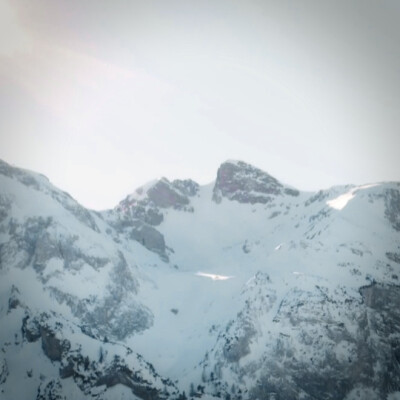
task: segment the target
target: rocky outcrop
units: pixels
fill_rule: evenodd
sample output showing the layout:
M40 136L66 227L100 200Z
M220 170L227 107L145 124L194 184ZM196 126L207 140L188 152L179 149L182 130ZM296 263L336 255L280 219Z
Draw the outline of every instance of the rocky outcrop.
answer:
M59 379L51 379L41 383L38 389L36 400L67 400L67 398L64 394L62 385Z
M164 237L153 225L146 222L151 215L155 216L160 215L162 220L164 215L160 214L159 215L157 210L148 209L145 214L140 211L143 207L139 206L131 210L131 213L121 212L120 208L116 211L110 211L104 214L104 217L112 228L114 228L117 235L114 239L115 241L119 242L121 236L128 240L135 240L150 251L158 254L163 261L168 262L168 256L166 250L166 246ZM137 215L138 208L139 210L139 215Z
M274 327L260 327L258 322L263 313L257 315L250 305L220 335L216 346L212 354L204 363L208 371L213 371L212 380L205 381L217 391L235 399L239 387L244 399L270 398L277 399L291 399L299 398L310 400L323 398L333 400L353 399L358 391L373 399L383 399L400 390L400 337L397 330L400 325L400 286L373 283L360 289L360 295L348 293L344 288L337 288L334 294L324 287L316 286L316 291L309 292L298 288L291 289L279 305L272 323L280 328L277 333ZM257 357L243 361L253 343L257 343L261 336L267 336L266 347ZM234 373L237 378L235 393L224 384L223 376ZM257 377L255 384L250 387L244 383L247 377ZM258 299L253 299L252 304L260 304L260 300L265 298L265 293L260 290ZM272 307L266 307L263 314L267 313ZM217 360L215 364L209 361L213 359ZM219 371L217 377L214 371Z
M162 394L159 390L151 386L151 384L140 376L137 372L132 371L120 358L116 357L108 368L105 369L103 373L98 379L95 384L97 386L105 385L108 387L112 387L118 384L121 384L131 389L133 394L144 400L159 400L168 398L166 393ZM167 381L171 384L173 382Z
M17 308L18 307L23 306L20 299L20 293L18 289L15 285L12 285L11 289L11 293L8 302L8 312L9 314L12 310Z
M182 180L177 179L172 182L172 186L177 190L183 195L188 197L192 197L196 195L198 193L199 189L199 184L194 181L190 179Z
M131 226L129 233L130 238L137 241L149 250L158 254L164 261L168 261L168 256L166 253L166 247L164 237L159 231L152 227L139 221L134 221Z
M148 204L144 204L139 202L130 208L130 217L131 217L151 226L157 226L161 224L164 219L164 215L159 209L158 207L149 207Z
M224 197L230 200L235 200L241 203L249 203L251 204L260 203L264 204L270 202L275 196L279 196L284 193L291 196L295 196L299 194L296 190L287 188L286 190L281 183L271 176L263 171L250 165L240 161L227 161L220 166L217 173L217 177L213 191L213 200L219 204Z
M105 266L109 262L108 258L89 255L81 250L78 243L79 239L78 235L56 235L55 232L63 229L50 217L30 217L25 220L23 224L17 224L11 220L8 225L8 232L11 239L0 247L0 257L3 265L12 265L17 252L19 255L20 261L17 267L24 268L31 264L38 274L41 275L50 259L54 258L58 258L62 260L66 270L79 270L86 264L97 270Z
M116 211L122 213L126 217L128 216L134 219L137 219L147 224L155 226L160 225L164 217L162 210L170 208L177 210L193 212L193 208L190 205L190 198L196 195L199 189L199 185L195 182L191 180L175 180L171 183L167 178L163 178L145 188L143 187L136 189L136 192L126 198L116 207Z
M92 337L101 338L107 337L122 340L128 336L148 329L153 323L153 315L149 309L135 299L139 284L121 251L117 258L112 261L113 265L108 274L108 282L104 291L97 296L89 295L77 297L57 287L49 285L44 289L60 304L65 304L70 310L72 314L80 320L82 329ZM12 292L9 302L9 311L22 304L16 287ZM35 324L31 322L26 334L30 342L40 333L35 328ZM39 273L39 278L44 284L48 280L43 278L46 272L45 268Z
M119 260L116 262L109 275L109 284L107 285L102 297L95 297L89 296L82 299L65 292L51 286L48 290L58 303L67 305L70 309L73 315L77 317L81 322L81 328L84 333L94 338L101 339L105 337L116 340L122 340L131 335L142 332L152 326L153 322L153 315L149 309L137 301L134 295L137 295L138 285L137 281L133 276L125 259L122 254L119 254Z
M276 302L276 293L267 273L257 272L255 276L250 279L242 290L241 296L244 306L232 320L222 329L218 335L216 343L211 352L203 361L203 381L208 382L215 387L213 391L220 392L226 391L229 396L234 396L235 393L230 392L223 378L225 372L237 374L240 381L245 374L239 366L243 363L243 359L251 353L251 346L253 342L257 342L262 333L258 319L268 313Z
M22 328L21 328L23 336L28 342L34 342L41 339L41 343L44 354L52 361L61 361L63 355L69 350L71 346L68 340L60 338L63 325L60 322L57 327L57 331L51 328L47 322L50 317L48 314L44 313L36 317L31 317L29 314L24 317L22 323Z
M49 360L59 365L58 376L46 379L41 383L38 389L37 399L63 399L67 392L63 386L63 379L72 378L82 393L82 398L103 398L99 395L107 389L98 390L99 387L112 387L118 384L123 385L130 389L137 398L145 400L157 400L176 399L179 393L172 381L161 377L155 370L153 366L145 361L140 355L135 353L129 348L125 348L126 356L124 360L118 354L107 360L107 351L103 349L100 343L98 359L92 359L82 353L82 348L64 337L70 328L65 326L56 316L43 313L35 317L29 314L24 317L22 325L23 336L29 343L41 340L42 350ZM2 372L0 363L0 373L6 378L8 371L5 363Z
M111 210L103 213L104 219L115 228L117 232L124 234L125 236L138 242L149 250L158 254L162 260L168 262L169 259L166 250L166 246L164 237L155 227L162 223L164 219L164 210L171 209L189 212L193 212L193 208L190 204L190 197L197 195L200 186L195 182L191 180L175 180L171 183L167 178L162 178L156 182L145 187L140 187L131 195L119 203L115 210Z
M153 315L148 308L134 300L131 296L127 296L124 291L119 292L119 288L115 287L105 293L104 298L90 298L80 299L67 293L65 293L55 288L50 288L49 290L53 297L61 304L66 304L71 310L72 314L80 319L82 332L91 337L101 339L106 337L118 340L122 340L131 335L142 332L152 326L153 322Z
M310 196L305 202L305 206L307 207L316 202L318 202L320 203L329 197L329 191L327 191L319 190L318 192Z
M43 326L40 328L40 332L42 341L42 347L43 351L48 358L52 361L61 361L62 355L69 350L70 346L70 342L68 340L64 340L57 338L56 334L47 327Z
M392 189L387 189L385 193L385 216L391 224L396 231L400 231L400 190Z
M156 207L165 208L173 207L178 209L188 204L189 204L189 199L184 195L174 188L167 179L164 178L159 181L147 191L147 195L150 202L153 202Z
M40 318L34 318L32 317L28 314L23 318L22 323L22 327L21 329L23 337L29 342L34 342L38 340L41 336L41 323L39 319ZM43 316L45 319L47 316L45 313Z
M390 260L398 264L400 264L400 253L390 252L386 252L386 257Z
M2 358L0 360L0 385L6 382L7 378L9 374L8 365L6 359Z
M9 196L4 194L0 194L0 223L2 223L8 216L10 212L12 203L12 198Z

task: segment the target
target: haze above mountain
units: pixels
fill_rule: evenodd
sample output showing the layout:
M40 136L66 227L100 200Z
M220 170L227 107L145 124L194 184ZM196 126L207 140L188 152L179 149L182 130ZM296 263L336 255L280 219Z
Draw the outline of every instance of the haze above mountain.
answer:
M160 177L192 179L202 184L212 182L221 161L228 158L249 160L283 182L304 190L317 190L343 183L361 184L369 181L400 180L399 148L400 104L400 8L398 0L368 0L336 1L306 0L297 5L291 0L203 1L178 1L98 0L93 2L40 0L0 0L0 158L25 168L41 171L57 186L68 192L85 207L100 210L113 207L123 196L145 182Z

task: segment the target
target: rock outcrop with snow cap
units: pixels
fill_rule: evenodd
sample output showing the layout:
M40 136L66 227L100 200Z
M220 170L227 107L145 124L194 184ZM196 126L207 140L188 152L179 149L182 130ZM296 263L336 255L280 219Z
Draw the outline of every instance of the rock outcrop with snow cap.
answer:
M137 241L151 251L156 253L165 261L169 260L167 248L163 234L159 232L156 227L163 223L165 211L169 209L178 210L185 212L194 212L190 199L196 195L199 189L199 185L190 179L186 180L175 180L171 183L167 178L163 178L157 181L151 182L141 187L121 201L115 209L103 213L104 217L119 233L123 233L129 238Z
M252 204L259 203L265 204L271 201L277 196L281 196L285 194L295 196L299 194L298 191L284 186L275 178L263 171L251 165L241 161L227 161L219 167L213 193L213 200L218 203L224 198L231 200L235 200L241 203L248 203Z
M163 209L170 208L185 211L194 211L190 204L190 198L196 195L199 189L199 185L195 182L191 180L175 180L171 183L166 177L159 180L138 188L135 192L119 203L116 209L122 212L149 224L155 226L159 225L163 219Z

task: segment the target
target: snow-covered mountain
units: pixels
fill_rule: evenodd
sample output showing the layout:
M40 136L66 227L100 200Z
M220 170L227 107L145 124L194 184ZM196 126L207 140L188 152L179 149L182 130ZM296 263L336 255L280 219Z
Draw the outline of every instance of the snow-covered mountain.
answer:
M0 399L182 399L186 398L263 399L400 399L400 183L382 183L359 186L349 185L311 193L299 191L283 184L263 171L241 161L227 161L220 166L215 182L203 187L190 180L157 180L137 189L111 210L96 212L84 208L66 193L54 187L44 176L0 162Z

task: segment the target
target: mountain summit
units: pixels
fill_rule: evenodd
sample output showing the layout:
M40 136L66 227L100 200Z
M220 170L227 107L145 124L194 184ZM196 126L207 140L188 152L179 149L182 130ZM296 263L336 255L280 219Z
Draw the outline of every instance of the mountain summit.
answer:
M284 185L265 172L241 161L226 161L219 167L214 184L202 186L190 180L156 180L131 193L113 209L102 212L87 210L66 193L55 187L42 175L0 163L0 398L9 399L158 399L298 399L311 400L398 399L400 395L400 182L359 186L349 185L311 193L299 191Z
M241 203L248 203L252 204L259 203L264 204L272 200L274 197L286 194L297 196L299 192L290 188L286 188L277 180L265 172L253 166L242 161L236 161L228 160L219 167L213 193L213 200L218 203L224 198L237 201Z

